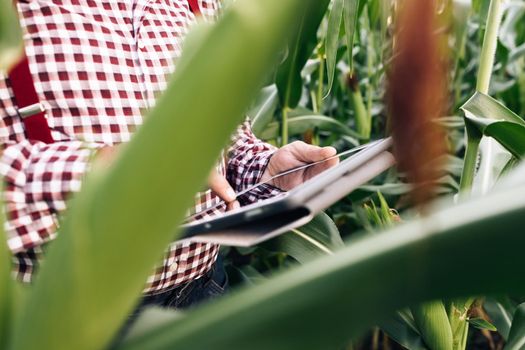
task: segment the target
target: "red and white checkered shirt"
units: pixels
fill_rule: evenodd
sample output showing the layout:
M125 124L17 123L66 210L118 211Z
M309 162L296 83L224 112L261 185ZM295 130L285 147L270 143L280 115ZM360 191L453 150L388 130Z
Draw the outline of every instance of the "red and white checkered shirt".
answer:
M24 36L26 51L39 99L44 106L55 143L51 144L28 140L25 136L22 121L17 111L8 77L0 75L0 139L4 149L0 164L0 172L6 183L4 194L7 218L6 226L8 244L14 256L16 274L19 279L29 282L47 245L56 235L58 224L57 215L66 209L66 201L70 194L79 191L84 174L89 170L90 160L97 149L129 141L134 131L142 124L144 112L154 106L156 97L165 89L182 49L183 38L195 20L186 0L20 0L17 5ZM198 278L208 271L218 255L218 245L174 242L168 247L163 261L148 279L145 288L145 293L157 293L179 284ZM255 138L248 123L244 123L234 136L228 155L218 166L219 172L225 175L236 191L240 191L258 182L275 148ZM198 193L194 213L216 206L220 201L213 192ZM198 0L203 17L209 20L217 16L218 0ZM270 187L262 187L243 198L246 203L276 194ZM226 210L223 206L204 214L211 215Z

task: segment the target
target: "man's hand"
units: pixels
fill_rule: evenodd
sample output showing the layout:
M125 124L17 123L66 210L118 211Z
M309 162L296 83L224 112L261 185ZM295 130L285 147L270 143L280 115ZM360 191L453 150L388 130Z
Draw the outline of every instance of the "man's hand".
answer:
M219 174L216 170L213 170L209 177L208 182L210 189L214 191L219 197L226 202L229 210L236 209L240 208L240 204L236 199L236 193L230 185L224 176Z
M310 145L300 141L296 141L285 146L277 150L272 157L260 181L267 181L272 177L288 170L311 163L323 160L336 155L337 151L332 147L319 147ZM287 191L292 189L320 173L338 164L340 159L335 158L316 165L278 178L271 181L270 184Z

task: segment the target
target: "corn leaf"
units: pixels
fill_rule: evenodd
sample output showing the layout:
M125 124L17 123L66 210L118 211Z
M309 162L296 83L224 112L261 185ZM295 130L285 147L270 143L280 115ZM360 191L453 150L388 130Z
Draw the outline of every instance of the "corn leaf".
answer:
M170 241L176 238L176 229L196 192L201 189L209 172L233 130L243 118L243 113L256 94L279 51L284 47L287 33L293 34L297 28L296 13L314 1L248 0L232 4L211 31L200 32L197 43L192 43L187 57L183 57L168 89L130 143L122 149L118 160L108 169L95 168L84 184L82 192L74 198L57 239L51 246L41 271L15 328L12 349L100 349L107 345L138 299L146 278ZM248 51L251 59L245 59ZM29 328L32 336L26 336Z
M501 145L514 155L517 159L522 159L525 154L525 126L511 122L502 121L498 122L494 122L484 128L484 135L492 137L498 141Z
M177 311L172 309L162 308L155 306L151 306L145 308L141 313L137 319L133 324L129 330L127 337L138 336L145 334L150 331L158 327L168 323L182 316L182 311Z
M521 159L525 153L525 121L499 102L489 96L477 91L461 108L465 114L465 124L470 138L477 139L479 134L486 136L492 137L516 157Z
M292 117L288 118L289 135L300 135L310 129L316 128L321 131L325 131L341 135L346 135L355 138L360 138L360 135L339 121L330 117L319 115L304 115ZM265 129L258 134L261 139L268 140L276 139L279 134L279 122L270 122Z
M497 328L492 324L486 320L482 318L470 318L472 319L468 319L468 323L476 328L483 330L496 331L497 331Z
M247 114L252 122L252 130L255 135L259 135L267 126L273 119L274 113L278 104L278 95L277 90L275 85L271 85L262 89L252 107Z
M300 19L300 28L299 33L289 46L287 58L279 68L277 72L276 79L280 102L283 107L290 108L295 108L299 102L302 92L302 81L301 72L307 61L310 57L317 44L317 31L327 9L330 0L318 0L315 5L310 7L305 6L295 14Z
M388 334L388 336L404 347L409 350L425 350L427 349L420 334L408 324L397 314L394 316L383 320L379 323L379 327Z
M13 282L11 279L11 268L10 254L7 247L5 234L3 229L4 225L3 214L0 217L0 348L5 349L7 348L10 335L9 332L11 324L10 325L12 306L12 294Z
M382 220L378 209L375 204L376 203L372 201L371 203L371 207L365 204L364 208L367 213L368 219L372 225L373 224L376 227L380 229L384 229L384 225Z
M467 120L472 117L481 119L494 120L501 120L516 123L525 126L525 121L513 112L498 101L491 97L480 92L476 92L461 108L465 113Z
M511 328L513 315L517 307L512 303L508 297L502 298L502 300L493 298L486 298L483 304L483 307L489 316L492 322L498 330L498 331L505 340L507 340L509 335L510 329Z
M467 128L476 128L485 136L491 137L493 138L514 156L519 159L522 159L525 154L525 126L517 123L506 121L501 121L485 119L469 116L467 124Z
M254 285L260 283L267 278L257 270L257 269L250 265L244 265L239 267L232 266L233 273L236 274L239 279L243 281L243 283L250 285ZM231 276L230 271L227 275Z
M326 62L328 83L326 95L329 95L333 84L335 74L337 59L337 55L339 47L339 41L341 22L343 17L344 5L345 0L334 0L329 15L327 33L325 41L326 53Z
M321 213L314 218L311 222L304 226L277 237L262 245L265 248L274 251L284 252L292 257L300 263L305 263L315 258L323 255L330 254L344 246L343 242L340 236L339 231L336 226L327 214Z
M504 349L507 350L520 350L525 349L525 303L518 306L514 315L508 338L507 343Z
M0 72L9 70L9 69L17 60L23 52L22 36L16 12L14 10L13 2L9 0L0 0Z
M356 31L359 13L360 0L344 0L344 19L345 35L349 65L351 73L353 70L353 50L355 33Z
M430 215L396 227L383 234L369 235L329 256L322 257L286 272L253 288L247 288L194 311L183 318L123 345L120 349L179 349L212 348L217 350L234 348L267 349L307 349L336 348L349 338L356 338L371 325L409 304L442 298L455 298L486 293L524 293L525 280L516 277L523 263L522 252L525 236L515 228L525 225L525 186L504 191L494 192L482 198L467 200L455 206L445 203L438 207L429 208ZM480 269L476 256L497 255L498 259ZM330 319L330 327L326 327L326 319Z
M387 202L381 192L378 191L377 194L380 202L381 218L383 223L385 227L387 227L393 224L393 218L392 214L390 210L391 210Z

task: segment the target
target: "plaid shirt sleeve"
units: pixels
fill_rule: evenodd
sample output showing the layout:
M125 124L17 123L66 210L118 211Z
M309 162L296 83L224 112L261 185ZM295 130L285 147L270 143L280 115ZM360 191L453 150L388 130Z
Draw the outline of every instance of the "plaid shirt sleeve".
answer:
M3 176L5 185L4 198L6 205L8 244L13 253L25 251L41 245L54 238L57 225L57 214L66 209L66 202L70 194L80 190L82 178L89 168L89 162L94 152L103 145L97 144L91 144L78 141L64 141L48 144L25 140L15 143L10 143L4 148L0 163L0 175Z
M227 179L237 193L259 183L262 176L269 162L271 157L277 148L260 140L252 133L250 121L247 119L237 130L232 139L232 143L228 151L227 174ZM244 204L252 203L262 199L267 199L283 192L272 185L263 184L241 197L241 202Z
M14 273L19 280L29 282L44 256L46 243L55 237L59 214L65 209L68 198L80 189L83 177L90 167L90 159L98 148L129 142L133 133L143 124L143 113L155 105L155 99L165 88L182 51L184 37L196 20L186 1L154 0L116 0L112 2L94 1L83 2L68 0L35 1L17 1L20 22L23 29L27 55L40 102L44 105L55 143L48 145L27 140L22 121L18 114L8 79L0 73L0 142L3 152L0 161L0 176L4 176L5 188L3 192L8 220L5 224L9 245L14 255ZM170 243L163 260L147 279L144 293L157 293L197 278L208 272L217 257L219 246L212 244L185 242ZM228 177L238 190L258 182L274 148L254 138L247 124L240 128L230 152L229 162L220 166L221 175L228 169ZM198 195L194 210L199 212L213 207L221 200L209 189ZM217 0L198 0L204 19L213 19L221 8ZM274 190L266 186L249 194L247 200L253 201L268 195ZM223 206L213 211L214 216L226 210Z

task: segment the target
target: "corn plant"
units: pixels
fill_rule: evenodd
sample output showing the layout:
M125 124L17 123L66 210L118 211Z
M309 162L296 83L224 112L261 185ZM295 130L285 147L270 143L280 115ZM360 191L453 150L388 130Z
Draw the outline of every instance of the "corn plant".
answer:
M8 328L10 349L98 349L108 344L137 301L145 278L169 241L177 237L177 227L194 194L205 181L205 177L231 132L242 119L243 112L283 47L286 37L283 33L293 33L298 26L294 14L305 8L309 9L314 2L294 1L272 1L242 1L232 6L216 25L201 28L188 39L186 49L172 82L145 124L110 169L95 168L86 181L82 192L71 203L68 215L61 226L61 233L50 249L36 282ZM199 91L200 98L206 96L207 104L196 102L191 91ZM209 57L217 57L213 66L208 62ZM205 140L200 140L203 130L208 130ZM246 51L253 55L247 64ZM14 15L2 12L2 19ZM4 283L1 288L9 288L10 284ZM29 328L32 336L26 336ZM171 184L176 176L176 184Z
M121 349L169 349L204 348L225 349L232 347L258 349L305 349L336 348L349 339L358 336L370 326L382 320L389 314L410 304L437 298L454 298L489 293L507 292L522 293L525 285L514 273L521 265L520 251L524 236L513 227L523 224L524 197L525 189L522 185L492 193L483 198L473 199L454 205L448 201L433 209L431 215L396 227L386 232L359 240L331 255L320 258L251 287L245 288L219 301L172 320L166 321L163 326L129 339ZM498 260L480 270L476 256L498 252ZM476 249L463 250L466 244ZM471 277L467 280L463 278L463 273Z
M505 9L503 0L474 0L472 8L481 27L471 26L470 11L461 6L454 14L454 43L461 49L454 51L451 87L455 106L462 106L466 117L444 116L432 121L447 128L449 151L446 174L435 180L435 194L446 197L428 206L425 215L402 214L407 220L393 223L389 202L397 209L412 209L406 196L415 186L403 182L404 175L391 172L360 188L329 211L337 225L326 215L317 216L310 225L294 230L257 248L276 253L281 261L298 261L263 276L252 264L236 270L252 283L240 286L229 296L185 313L151 310L143 316L118 349L337 349L359 338L376 324L407 349L465 349L469 323L485 329L493 326L466 313L473 300L487 294L485 308L493 323L508 342L507 349L520 349L524 343L524 307L508 295L523 295L525 284L520 277L525 205L524 166L518 164L524 152L523 126L525 81L523 70L525 51L519 41L523 34L501 36L506 52L502 56L512 69L492 76L500 18ZM244 111L253 119L256 134L277 145L296 139L345 148L385 134L384 78L392 58L392 28L397 2L388 0L276 1L249 0L233 2L216 25L202 25L190 35L171 85L116 163L109 169L94 168L80 194L74 198L58 238L51 247L35 284L27 289L10 280L6 246L0 248L0 347L8 349L101 349L107 346L138 300L143 281L167 243L177 237L177 227L193 195L205 181L205 176ZM456 179L463 173L461 187L465 194L475 185L477 145L482 135L496 139L512 154L513 163L498 173L499 183L479 197L465 195L457 204L451 196L460 189ZM8 69L21 45L8 0L2 0L0 16L0 68ZM524 14L510 4L501 28L511 34ZM380 190L379 204L364 209L369 225L360 224L356 203L366 202ZM512 76L512 88L488 89L488 82ZM460 162L465 124L468 137L465 166ZM467 60L478 53L482 59L478 75ZM359 237L349 233L365 226L375 234ZM495 260L480 267L480 256L497 256ZM208 103L199 103L191 92L197 90ZM477 93L472 82L479 76ZM288 49L283 49L286 37L289 33ZM259 87L270 80L256 98ZM210 131L202 141L202 130Z

